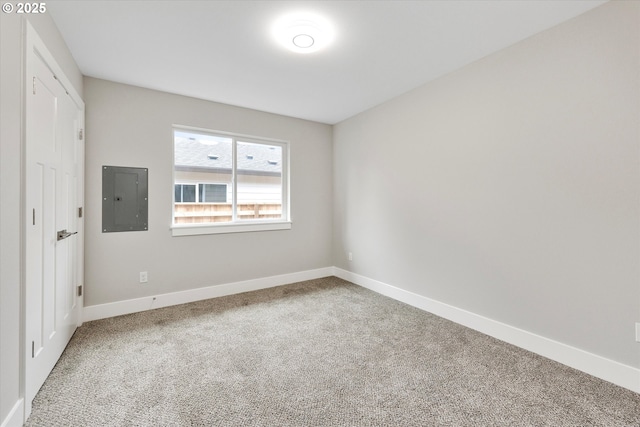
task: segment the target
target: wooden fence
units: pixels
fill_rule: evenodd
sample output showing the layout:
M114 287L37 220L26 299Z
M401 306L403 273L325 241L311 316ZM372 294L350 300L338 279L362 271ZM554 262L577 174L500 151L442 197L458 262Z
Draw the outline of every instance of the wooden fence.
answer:
M228 222L232 220L232 205L228 203L176 203L174 212L176 224L199 223ZM243 203L238 205L238 218L243 220L248 219L276 219L281 218L282 213L281 204L265 203Z

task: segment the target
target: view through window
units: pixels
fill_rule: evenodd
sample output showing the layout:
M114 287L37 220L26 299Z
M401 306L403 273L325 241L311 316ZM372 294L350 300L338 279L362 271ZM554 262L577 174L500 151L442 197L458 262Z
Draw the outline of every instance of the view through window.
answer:
M223 133L196 131L175 128L174 136L174 225L191 224L210 224L249 223L287 220L287 143L277 142L244 137Z

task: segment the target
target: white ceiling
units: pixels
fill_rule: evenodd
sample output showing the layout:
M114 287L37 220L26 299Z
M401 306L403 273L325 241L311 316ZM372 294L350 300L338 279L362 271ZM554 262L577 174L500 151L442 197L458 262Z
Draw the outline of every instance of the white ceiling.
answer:
M49 1L47 7L68 45L83 74L93 77L331 124L336 123L582 13L606 1L547 0L521 1L508 0L488 1L237 1ZM286 12L311 9L333 22L337 32L335 42L324 51L303 55L286 51L272 40L270 30L271 23Z

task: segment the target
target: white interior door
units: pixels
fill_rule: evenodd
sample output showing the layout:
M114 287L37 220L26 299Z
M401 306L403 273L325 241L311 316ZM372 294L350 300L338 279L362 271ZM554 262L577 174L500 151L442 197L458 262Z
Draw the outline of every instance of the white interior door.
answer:
M82 228L78 216L82 171L80 131L83 120L83 108L79 107L51 69L51 65L34 49L28 53L26 104L25 213L25 385L26 414L30 413L32 400L59 358L79 323L80 300L77 290L82 278L77 274L83 270L77 264L82 258L77 248L83 249L77 233Z

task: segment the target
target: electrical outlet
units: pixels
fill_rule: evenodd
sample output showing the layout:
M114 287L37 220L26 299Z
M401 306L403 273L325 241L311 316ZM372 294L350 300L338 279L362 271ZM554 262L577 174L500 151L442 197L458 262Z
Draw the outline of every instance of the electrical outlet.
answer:
M636 322L635 327L636 337L636 341L639 342L640 342L640 322Z
M351 261L353 260L353 256L352 252L349 252L348 255L348 260Z
M139 279L140 283L147 283L148 281L148 274L145 270L144 272L140 272Z

